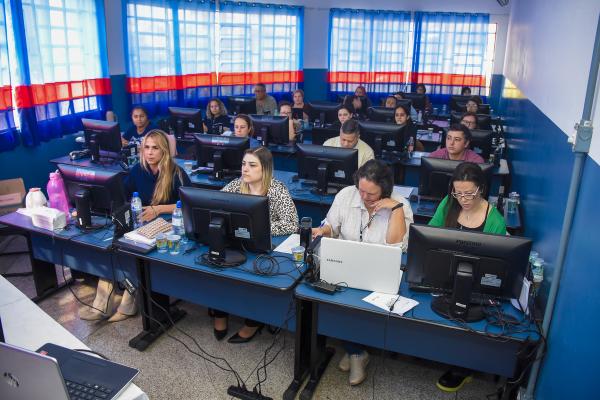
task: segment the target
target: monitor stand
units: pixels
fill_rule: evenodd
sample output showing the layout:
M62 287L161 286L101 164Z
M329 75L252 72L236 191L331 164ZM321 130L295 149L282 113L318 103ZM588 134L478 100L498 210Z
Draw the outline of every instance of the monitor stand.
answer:
M337 193L339 191L335 188L331 187L330 188L327 182L327 176L328 164L325 162L323 162L318 165L317 174L317 184L316 188L311 189L311 193L317 195L332 195Z
M227 248L226 231L226 221L224 215L212 215L209 226L209 240L208 242L209 250L206 256L206 260L210 266L231 267L239 266L246 261L246 257L243 252L238 250Z

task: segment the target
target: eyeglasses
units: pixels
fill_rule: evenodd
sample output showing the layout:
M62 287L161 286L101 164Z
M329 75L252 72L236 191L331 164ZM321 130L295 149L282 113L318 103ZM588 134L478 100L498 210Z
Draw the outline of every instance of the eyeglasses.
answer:
M462 193L454 192L454 190L451 194L455 199L459 199L461 198L465 200L472 200L476 197L477 197L479 190L479 188L478 188L472 193Z

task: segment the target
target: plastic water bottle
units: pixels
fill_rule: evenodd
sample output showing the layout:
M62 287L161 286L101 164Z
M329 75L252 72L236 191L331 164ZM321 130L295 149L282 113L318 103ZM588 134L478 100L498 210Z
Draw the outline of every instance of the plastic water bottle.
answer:
M181 201L177 201L175 209L173 211L171 223L172 223L174 234L179 235L182 243L187 243L187 238L185 234L185 230L182 212L182 208Z
M65 213L67 221L69 220L69 204L67 198L63 180L60 173L55 172L50 174L49 179L47 186L47 191L49 199L49 207L59 210Z
M417 123L421 123L422 121L422 112L420 109L417 114Z
M136 229L142 226L141 216L142 212L142 202L138 192L134 192L131 201L131 211L134 225L134 229Z

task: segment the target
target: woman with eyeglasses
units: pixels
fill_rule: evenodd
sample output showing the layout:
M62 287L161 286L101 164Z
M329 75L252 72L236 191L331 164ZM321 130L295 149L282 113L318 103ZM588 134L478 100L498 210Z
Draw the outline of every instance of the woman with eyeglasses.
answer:
M462 230L504 235L506 234L506 225L503 217L498 210L487 201L483 196L486 190L486 184L485 177L481 169L476 163L464 162L457 166L450 181L448 195L442 200L429 224L432 226L457 228ZM440 389L447 392L455 392L472 379L472 371L464 368L453 366L438 379L436 386Z

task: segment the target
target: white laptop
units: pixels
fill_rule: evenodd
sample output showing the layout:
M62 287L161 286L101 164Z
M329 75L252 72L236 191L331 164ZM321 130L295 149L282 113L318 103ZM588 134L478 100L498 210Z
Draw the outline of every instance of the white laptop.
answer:
M319 258L320 262L320 279L333 284L347 284L348 287L377 292L392 294L398 293L402 275L401 265L402 251L399 247L328 238L324 237L321 241Z

